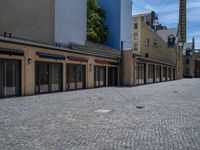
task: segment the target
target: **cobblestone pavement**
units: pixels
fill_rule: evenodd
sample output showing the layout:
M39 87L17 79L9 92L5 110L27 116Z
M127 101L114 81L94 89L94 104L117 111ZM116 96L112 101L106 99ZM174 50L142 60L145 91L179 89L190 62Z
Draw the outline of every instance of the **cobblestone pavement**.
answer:
M124 150L137 149L161 149L165 150L172 149L200 149L200 79L183 79L185 80L167 82L129 88L125 87L103 88L52 94L18 98L6 99L0 100L0 149L16 149L21 150L54 149L67 150L65 149L84 150L90 149L93 150L101 150L120 149Z

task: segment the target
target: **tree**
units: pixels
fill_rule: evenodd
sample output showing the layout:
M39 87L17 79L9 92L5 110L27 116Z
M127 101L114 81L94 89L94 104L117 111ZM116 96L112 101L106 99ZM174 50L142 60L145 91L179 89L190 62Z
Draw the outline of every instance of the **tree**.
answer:
M108 28L105 24L104 21L106 15L105 14L104 10L98 5L96 0L88 0L88 4L87 17L87 39L94 42L98 42L100 43L106 41L107 38L109 33Z

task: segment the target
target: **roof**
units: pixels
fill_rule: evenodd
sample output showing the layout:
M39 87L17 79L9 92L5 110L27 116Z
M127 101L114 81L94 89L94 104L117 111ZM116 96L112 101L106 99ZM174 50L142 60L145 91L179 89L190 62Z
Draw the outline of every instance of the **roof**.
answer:
M84 47L83 45L71 44L72 48L72 49L87 50L97 52L112 54L116 55L120 55L121 53L121 51L117 49L115 49L111 47L101 44L92 42L90 41L85 42L87 43Z
M170 29L165 29L156 31L156 32L167 44L168 40L168 37L171 35L175 36L173 37L178 37L176 36L177 34L177 29L176 28L172 28ZM176 40L177 42L177 39Z
M192 49L193 42L192 44L192 42L188 42L184 44L183 51L184 56L186 54L186 50L189 48Z
M14 43L19 44L32 46L36 47L47 48L51 50L63 51L64 52L74 53L86 55L101 57L106 58L115 59L119 60L121 58L119 49L118 52L114 51L117 53L109 53L105 51L101 50L103 51L99 51L84 49L78 49L80 48L74 49L70 49L66 47L60 47L53 45L45 43L38 42L24 39L13 38L11 37L12 38L5 37L0 35L0 41L6 42L9 43ZM112 51L111 49L110 51Z
M139 17L151 15L151 12L149 13L138 14L131 16L134 18L135 17Z
M160 64L169 66L174 67L176 67L176 65L172 64L162 61L160 61L148 58L142 57L143 56L133 54L133 57L137 58L138 60L146 62L147 60L147 62L151 62Z

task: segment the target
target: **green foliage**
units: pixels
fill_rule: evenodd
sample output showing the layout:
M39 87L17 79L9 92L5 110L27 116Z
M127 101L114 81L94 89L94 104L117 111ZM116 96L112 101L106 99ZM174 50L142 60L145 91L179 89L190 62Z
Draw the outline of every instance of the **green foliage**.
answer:
M87 22L87 39L94 42L104 42L108 37L109 32L107 27L104 22L105 16L106 16L105 13L102 8L98 5L96 0L88 0L88 8L87 17L88 15Z

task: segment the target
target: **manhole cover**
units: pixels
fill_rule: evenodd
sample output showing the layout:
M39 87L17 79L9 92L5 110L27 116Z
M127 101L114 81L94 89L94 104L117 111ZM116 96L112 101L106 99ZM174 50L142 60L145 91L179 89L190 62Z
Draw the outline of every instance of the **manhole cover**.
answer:
M97 113L107 113L111 111L112 110L100 109L95 111Z
M136 106L137 109L144 109L146 107L142 106Z

